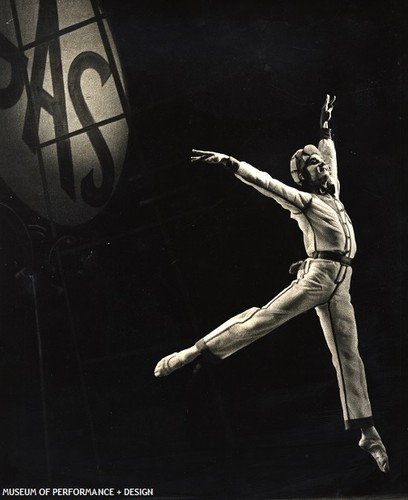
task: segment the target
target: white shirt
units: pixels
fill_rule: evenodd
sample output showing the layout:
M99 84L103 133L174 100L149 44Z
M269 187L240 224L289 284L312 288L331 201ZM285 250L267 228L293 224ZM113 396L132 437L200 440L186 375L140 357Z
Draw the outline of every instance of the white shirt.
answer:
M283 207L291 212L291 217L296 220L303 234L304 243L307 255L312 258L314 252L323 251L337 252L351 258L355 256L357 247L352 223L341 202L338 197L339 187L337 172L336 154L333 141L329 139L322 139L319 143L319 149L329 168L331 180L336 188L334 196L328 192L317 194L304 192L278 181L265 172L260 171L246 162L239 162L239 169L234 175L243 182L253 187L266 196L271 197Z

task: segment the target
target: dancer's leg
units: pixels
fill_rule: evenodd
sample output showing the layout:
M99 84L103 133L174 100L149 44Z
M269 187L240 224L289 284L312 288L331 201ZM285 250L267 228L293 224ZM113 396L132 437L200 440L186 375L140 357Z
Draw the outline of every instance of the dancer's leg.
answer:
M316 308L327 343L332 355L332 361L336 370L345 425L346 429L355 428L361 428L362 436L359 442L360 447L372 455L381 471L389 472L389 465L387 453L378 431L374 427L364 368L358 349L358 340L354 309L352 305L349 292L351 273L351 269L347 269L343 282L338 285L336 291L327 303Z
M336 370L345 425L346 429L368 427L373 425L371 407L367 389L364 367L358 349L358 343L357 330L354 312L350 297L349 290L351 274L351 268L349 268L343 282L339 284L335 292L328 302L316 308L327 343L332 355L332 361Z
M192 361L201 352L208 350L211 355L219 359L223 359L267 334L295 316L313 307L318 303L323 301L324 296L331 292L333 288L333 280L327 279L327 273L323 273L318 267L308 264L306 269L299 270L298 279L263 307L253 307L233 317L204 337L194 346L186 350L165 357L157 365L155 371L156 376L164 376ZM323 278L329 281L329 287L322 285Z

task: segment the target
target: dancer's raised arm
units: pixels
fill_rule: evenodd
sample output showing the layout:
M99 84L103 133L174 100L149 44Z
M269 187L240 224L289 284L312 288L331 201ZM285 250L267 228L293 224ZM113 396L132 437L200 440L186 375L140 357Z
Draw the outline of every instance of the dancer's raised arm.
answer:
M328 167L330 175L330 182L335 186L337 196L340 190L338 175L336 150L332 137L331 130L329 126L333 110L335 99L336 101L336 96L330 97L330 95L326 95L325 101L321 109L320 120L320 132L321 136L318 147L319 150Z
M259 170L251 165L244 161L240 161L233 157L224 154L210 151L197 150L193 149L191 159L192 163L199 162L215 165L219 165L232 172L241 181L253 187L266 196L272 198L276 201L284 208L294 212L302 211L307 208L311 200L310 194L289 186L274 178L266 172Z

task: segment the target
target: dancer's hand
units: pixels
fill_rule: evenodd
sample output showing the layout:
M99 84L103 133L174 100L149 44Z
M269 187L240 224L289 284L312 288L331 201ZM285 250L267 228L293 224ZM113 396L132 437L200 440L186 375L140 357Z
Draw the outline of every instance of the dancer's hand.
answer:
M191 160L192 163L199 161L212 164L222 163L225 164L231 158L227 155L220 153L209 151L205 151L193 149L192 151Z
M239 161L232 157L224 154L210 151L205 151L193 149L192 151L191 162L202 162L215 165L216 164L220 164L228 170L234 172L238 171L239 165Z
M330 97L330 95L326 95L326 97L325 101L321 110L320 121L320 128L328 128L328 124L331 118L332 113L335 100L336 100L336 96Z

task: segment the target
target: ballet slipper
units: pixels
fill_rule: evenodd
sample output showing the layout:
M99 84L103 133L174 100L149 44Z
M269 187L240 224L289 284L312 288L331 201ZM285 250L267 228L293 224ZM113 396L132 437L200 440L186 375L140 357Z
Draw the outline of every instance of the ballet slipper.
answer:
M360 448L366 451L372 455L376 462L380 470L385 473L388 473L390 469L389 462L386 450L381 440L375 439L370 439L362 437L359 442Z
M155 368L154 373L156 377L162 377L167 376L184 365L183 361L176 357L180 354L177 352L175 352L161 359L157 364Z

